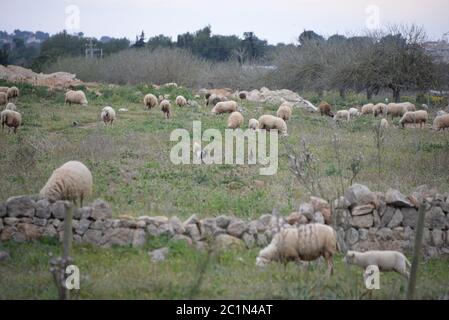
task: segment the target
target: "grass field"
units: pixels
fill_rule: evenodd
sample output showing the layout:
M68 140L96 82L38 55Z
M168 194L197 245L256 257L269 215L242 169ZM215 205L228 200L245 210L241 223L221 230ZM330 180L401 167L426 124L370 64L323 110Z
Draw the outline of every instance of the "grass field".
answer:
M173 165L169 159L170 148L176 143L169 140L171 130L182 128L192 131L192 121L201 120L203 130L210 128L225 129L227 116L212 116L202 100L198 100L200 107L173 108L173 118L165 121L161 110L145 110L142 102L143 94L149 92L169 94L172 101L179 93L192 100L194 93L182 88L157 91L147 86L101 86L102 97L88 93L89 107L64 105L64 93L21 84L21 98L16 102L25 122L16 135L1 133L0 138L0 202L14 195L38 193L54 169L69 160L81 160L91 169L94 179L94 192L91 200L102 198L110 203L116 215L176 215L184 219L194 213L202 217L224 214L245 218L257 217L276 209L287 215L310 196L305 186L298 183L288 169L288 150L297 149L303 139L316 157L321 179L332 199L342 182L347 188L354 158L362 157L361 171L354 181L367 185L373 190L386 191L390 186L406 193L425 183L445 191L449 191L449 134L411 128L403 130L394 127L388 130L381 151L380 176L378 154L373 128L379 119L360 117L348 124L335 125L332 120L296 108L289 124L289 137L281 140L278 174L271 176L258 176L259 166L201 165ZM309 272L299 272L295 266L274 266L265 271L258 271L254 267L257 250L230 252L210 259L202 284L195 290L197 271L206 256L179 245L173 247L169 260L157 265L150 262L146 249L119 248L106 250L80 246L75 247L76 259L85 273L79 298L243 298L404 298L406 282L397 275L385 275L383 289L369 296L362 288L361 271L343 266L338 256L336 277L324 281L324 266L313 267ZM56 292L52 285L48 268L48 252L57 253L59 246L49 241L29 244L0 243L0 250L6 248L13 258L0 266L0 298L56 298ZM439 298L446 294L449 281L448 260L434 260L422 265L418 294L422 298ZM243 101L245 121L266 113L275 114L278 106ZM105 127L98 117L104 105L129 109L128 113L120 113L113 127ZM147 246L155 247L160 239ZM344 108L342 101L336 108Z

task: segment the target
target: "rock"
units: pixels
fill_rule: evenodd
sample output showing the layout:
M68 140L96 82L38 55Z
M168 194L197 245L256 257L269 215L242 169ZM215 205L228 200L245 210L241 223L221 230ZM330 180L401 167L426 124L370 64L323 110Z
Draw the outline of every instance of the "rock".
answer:
M345 238L347 243L351 246L357 243L359 239L359 235L358 231L354 228L350 228L346 233L346 237Z
M242 239L245 243L248 249L255 247L255 243L256 241L254 236L246 232L245 232L242 237Z
M184 227L185 226L192 224L196 224L200 221L199 220L196 214L191 215L184 223Z
M17 217L15 218L24 217L28 217L32 218L34 216L36 208L36 204L30 197L24 196L20 196L16 197L12 197L7 200L6 203L7 212L9 217Z
M17 232L23 234L25 238L25 240L36 240L41 237L45 229L41 227L36 226L32 224L19 223L17 226Z
M440 230L445 229L446 225L446 217L442 209L439 207L434 206L429 210L431 211L426 212L425 219L425 227L433 229L438 229Z
M392 207L387 207L382 216L381 221L381 227L386 227L391 221L396 211L396 209Z
M214 250L221 251L233 248L241 249L246 247L245 243L241 240L238 238L225 234L219 234L215 239L213 243L213 246Z
M165 260L170 251L168 247L163 247L165 248L162 248L149 252L149 254L152 260L152 262L161 262Z
M201 238L200 233L196 224L187 224L189 225L185 225L185 234L189 236L193 241L196 241L200 239Z
M391 220L388 225L389 228L395 228L401 225L403 218L403 216L400 210L396 210Z
M182 234L186 231L185 230L184 226L182 222L178 217L174 216L169 219L169 223L176 234Z
M346 225L350 224L351 215L348 209L337 209L335 212L335 217L337 225Z
M134 247L138 247L143 246L146 242L146 234L144 230L142 229L135 229L133 233L132 246Z
M380 228L376 233L376 235L380 240L387 241L393 240L393 232L391 229L387 228Z
M119 228L115 229L112 229L112 231L109 235L107 241L110 245L114 245L123 246L131 245L133 240L134 230L127 228Z
M356 216L352 217L351 221L351 225L357 228L369 228L373 226L374 219L372 214L367 214L369 215Z
M379 227L381 224L381 219L379 215L379 211L378 210L374 210L373 213L373 223L374 227Z
M359 232L359 237L360 241L364 241L368 239L368 237L369 231L366 229L359 229L358 234Z
M47 222L47 219L43 219L35 217L32 220L32 224L34 225L43 227L46 226Z
M224 229L226 229L228 226L231 220L232 219L224 215L221 215L215 218L215 219L217 227Z
M188 246L192 246L193 244L193 243L192 239L187 236L179 234L177 234L170 240L172 241L179 242L183 242L187 244Z
M375 194L376 193L371 192L369 188L363 185L359 184L355 184L351 186L351 187L347 189L344 196L349 203L350 203L350 207L353 207L359 205L373 204L377 203L377 198Z
M78 224L78 228L75 228L75 232L80 235L84 235L85 233L88 229L91 224L91 221L86 219L81 219Z
M314 223L325 224L325 219L321 212L319 211L318 211L314 213L313 218Z
M310 202L313 207L315 212L320 212L324 218L324 220L326 224L330 224L331 222L331 208L329 203L325 200L321 198L315 197L311 196L313 197L310 197Z
M82 219L83 214L84 210L88 209L92 209L89 207L85 207L83 208L74 208L73 213L73 219L79 220Z
M402 208L401 213L402 211L403 219L403 224L404 226L408 226L412 228L415 228L417 223L418 217L418 211L414 208Z
M133 219L132 220L128 219L124 219L126 220L121 220L120 226L125 228L136 229L137 227L137 221Z
M138 228L145 229L146 225L146 222L144 221L139 220L141 221L137 221L136 226Z
M337 209L348 209L351 205L351 204L344 196L340 196L339 198L334 200L334 208Z
M299 213L303 215L310 221L314 220L313 219L314 209L312 205L308 203L304 203L300 205L299 209Z
M406 207L414 207L414 205L407 197L397 190L391 188L387 190L386 197L386 203L391 206L396 207L401 207L399 208Z
M5 217L7 212L6 209L6 205L2 203L0 203L0 218Z
M204 219L200 221L200 233L202 237L207 237L211 238L220 233L224 233L224 230L218 228L216 224L216 220L208 218L209 219Z
M95 230L105 230L106 228L106 222L103 220L96 220L91 223L89 228Z
M56 201L56 202L51 204L50 207L51 216L59 220L64 220L66 215L67 207L72 204L66 201Z
M195 241L194 243L194 247L195 249L200 251L204 251L208 249L208 244L204 241Z
M81 244L82 242L82 236L78 235L79 234L74 234L73 237L73 242L77 244Z
M230 235L235 237L240 238L247 228L245 223L243 221L239 220L235 219L237 220L232 220L227 229L227 231Z
M85 207L77 210L80 210L81 214L81 218L79 219L91 219L92 217L92 207Z
M345 240L345 231L344 229L340 227L337 231L337 246L339 251L342 252L346 252L348 249L348 247Z
M368 205L360 205L353 208L351 213L353 217L354 216L359 216L368 214L372 213L375 208L374 205L370 204L366 204Z
M51 217L50 204L48 200L47 199L43 199L36 202L36 211L35 213L37 218L48 219Z
M43 233L43 236L50 237L55 237L59 234L58 233L56 229L53 225L49 224L48 224L45 229Z
M10 256L8 252L4 251L0 251L0 262L2 262L6 261L10 259Z
M85 242L94 245L100 245L102 241L102 232L103 231L90 229L85 232L83 238L82 236L83 242Z
M108 203L103 200L99 199L96 199L92 205L92 209L91 216L94 220L102 220L111 219L112 217L112 210Z
M19 223L19 219L17 218L5 217L3 220L5 225L9 226L13 226L18 224Z
M258 246L263 247L267 246L269 243L270 242L267 236L263 233L260 233L256 235L256 242Z
M258 220L266 227L268 227L271 221L272 217L272 215L270 214L265 214L261 216Z
M440 205L441 209L447 214L449 213L449 203L447 202L442 202Z
M439 247L443 245L444 243L444 232L441 230L432 230L431 233L431 242L433 246Z

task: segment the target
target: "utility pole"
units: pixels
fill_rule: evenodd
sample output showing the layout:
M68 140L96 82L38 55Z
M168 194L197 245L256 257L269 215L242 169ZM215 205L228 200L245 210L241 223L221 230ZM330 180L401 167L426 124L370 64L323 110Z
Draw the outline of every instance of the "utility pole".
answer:
M97 53L99 53L99 57L102 58L103 56L103 49L97 49L96 46L93 41L93 38L87 38L88 42L86 45L85 54L86 58L94 58L94 54Z

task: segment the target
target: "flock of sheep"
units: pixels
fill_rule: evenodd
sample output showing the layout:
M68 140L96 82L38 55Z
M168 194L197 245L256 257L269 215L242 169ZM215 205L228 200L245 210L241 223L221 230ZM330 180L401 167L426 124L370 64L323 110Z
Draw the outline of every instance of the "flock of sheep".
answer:
M20 93L19 89L14 86L12 87L0 87L0 106L6 105L6 108L0 114L0 120L2 127L2 131L3 133L5 124L8 128L8 131L12 129L15 134L17 129L22 123L22 118L21 114L17 110L16 105L12 102L19 97Z

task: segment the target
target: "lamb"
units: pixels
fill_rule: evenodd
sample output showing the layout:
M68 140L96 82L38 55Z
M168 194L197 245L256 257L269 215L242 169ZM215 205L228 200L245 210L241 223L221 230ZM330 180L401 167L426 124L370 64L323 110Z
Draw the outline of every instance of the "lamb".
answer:
M180 107L186 106L187 104L187 99L182 96L178 96L175 101L176 105L178 105Z
M19 93L20 93L19 89L17 87L13 86L13 87L8 88L7 93L7 97L9 101L10 99L19 97Z
M359 110L356 108L353 107L348 110L351 118L357 117L359 114Z
M361 111L362 115L373 114L374 108L374 104L370 103L368 104L366 104L362 106Z
M158 100L155 95L151 94L146 94L144 98L144 105L149 109L151 109L157 106L158 102Z
M393 271L397 272L402 275L408 279L409 277L409 271L406 269L411 267L410 263L407 259L402 253L395 251L370 251L364 252L348 251L344 259L345 262L352 265L356 265L364 269L371 265L374 265L378 267L380 271Z
M169 119L171 115L171 104L169 100L162 100L160 104L161 109L163 112L166 118Z
M350 114L348 110L339 110L336 114L333 119L334 121L338 122L340 119L345 120L348 122L350 121Z
M273 237L273 239L269 245L260 251L256 261L256 266L264 266L273 261L277 261L287 263L290 261L300 262L301 260L306 261L312 261L317 259L322 256L326 259L328 266L328 275L333 274L333 257L337 250L336 234L332 227L321 224L308 224L301 225L296 228L291 228L283 229Z
M445 114L435 118L433 124L433 129L439 131L443 128L443 132L446 128L449 128L449 114Z
M422 128L422 125L426 123L428 119L428 115L427 111L423 110L419 110L419 111L410 112L406 112L400 120L399 123L403 129L407 123L415 123L420 124L420 128Z
M264 115L259 118L259 129L266 130L276 130L283 136L288 136L287 130L287 126L284 120L280 118L270 115Z
M389 125L388 121L384 118L382 118L382 120L380 122L380 128L383 129L388 129Z
M6 105L8 102L7 94L3 92L0 92L0 106Z
M277 117L283 119L284 121L288 121L291 119L292 115L292 107L288 104L284 103L278 108L277 113Z
M387 116L390 115L391 115L392 119L396 117L402 117L407 111L404 105L403 104L391 103L387 105Z
M0 120L2 127L2 131L3 133L4 129L5 124L8 128L8 132L12 127L15 134L17 132L17 128L22 124L22 118L21 114L15 111L9 110L5 110L0 113Z
M228 128L232 129L236 129L242 126L244 122L244 118L242 114L240 112L236 111L236 112L231 113L228 119Z
M319 108L321 116L326 115L330 117L332 117L334 116L332 112L331 111L332 108L330 104L326 102L321 102L319 106Z
M40 191L40 197L45 198L52 202L60 200L71 200L76 203L79 198L81 208L83 205L83 200L87 197L91 195L93 182L91 171L83 163L76 161L69 161L54 171L45 185Z
M387 105L383 103L377 103L373 108L373 113L376 118L378 115L382 115L386 116L387 114Z
M84 106L88 104L88 102L85 95L83 91L79 90L77 91L69 90L65 95L65 104L69 103L69 105L74 104L79 104Z
M249 129L254 130L258 130L259 126L259 121L253 118L251 120L250 118L248 125Z
M15 104L13 103L8 103L6 106L5 110L17 111L17 108Z
M222 102L218 102L211 111L213 113L212 114L231 113L237 111L238 106L236 102L234 101L226 101Z
M108 106L107 106L105 107L104 107L101 113L101 118L106 125L109 123L112 125L114 120L116 119L116 115L115 111L112 107Z

